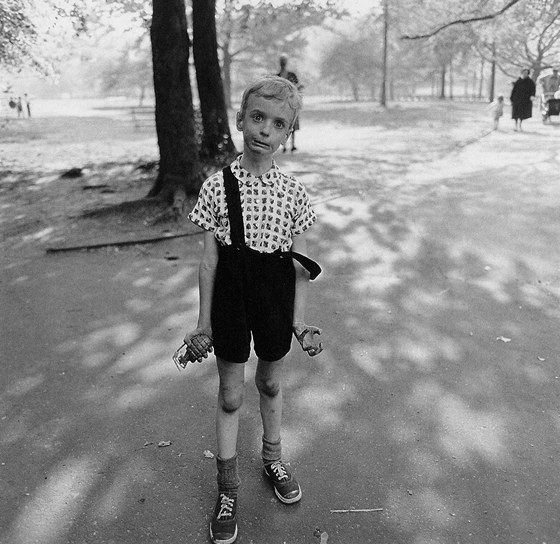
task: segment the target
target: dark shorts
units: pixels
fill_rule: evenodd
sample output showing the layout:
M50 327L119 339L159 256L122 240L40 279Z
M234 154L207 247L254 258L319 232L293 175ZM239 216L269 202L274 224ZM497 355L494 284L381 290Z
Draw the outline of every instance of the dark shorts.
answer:
M295 290L295 271L291 255L281 253L263 254L245 247L238 249L231 246L220 246L218 264L215 277L211 318L215 356L227 361L237 363L245 363L249 357L252 338L256 356L265 361L276 361L285 356L290 350L292 337L292 326Z

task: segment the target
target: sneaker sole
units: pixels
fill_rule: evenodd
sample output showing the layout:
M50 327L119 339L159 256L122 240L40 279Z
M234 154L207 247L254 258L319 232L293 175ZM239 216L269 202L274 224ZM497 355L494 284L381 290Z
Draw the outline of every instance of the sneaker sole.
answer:
M215 539L212 533L212 529L210 525L210 537L213 544L232 544L236 541L238 534L238 529L236 525L235 530L235 531L233 536L231 538L227 539Z

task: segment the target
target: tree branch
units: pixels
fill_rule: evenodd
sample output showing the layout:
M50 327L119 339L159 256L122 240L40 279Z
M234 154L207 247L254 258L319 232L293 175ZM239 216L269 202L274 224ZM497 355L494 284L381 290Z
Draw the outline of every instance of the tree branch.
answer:
M447 28L461 24L468 24L493 19L501 15L522 0L510 0L505 6L496 12L475 17L463 18L448 22L432 31L424 34L412 35L405 35L401 36L401 39L412 40L423 39L432 37Z

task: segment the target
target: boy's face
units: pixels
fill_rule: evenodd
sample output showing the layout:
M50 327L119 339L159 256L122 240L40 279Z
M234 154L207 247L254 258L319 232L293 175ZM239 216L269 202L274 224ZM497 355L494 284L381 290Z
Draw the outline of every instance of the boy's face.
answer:
M244 152L252 155L261 157L272 156L281 145L285 144L290 132L290 125L293 119L293 112L287 103L274 99L269 99L252 94L248 98L246 110L243 119L239 111L237 115L236 126L239 131L243 132L244 146Z

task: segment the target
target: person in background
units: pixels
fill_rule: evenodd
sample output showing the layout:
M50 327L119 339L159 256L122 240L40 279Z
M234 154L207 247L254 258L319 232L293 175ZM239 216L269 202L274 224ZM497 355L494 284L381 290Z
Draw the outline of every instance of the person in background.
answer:
M560 87L560 75L557 68L554 68L551 74L542 78L541 82L543 89L543 93L546 94L548 93L551 94L555 93Z
M489 105L489 109L491 113L493 122L493 130L498 130L499 123L499 119L503 116L504 102L504 98L501 94Z
M297 75L287 69L288 63L288 56L285 54L281 54L279 59L280 67L280 72L276 75L288 80L300 91L303 89L303 85L300 85ZM295 145L295 132L300 129L299 116L295 120L293 128L291 134L291 140L292 144L291 149L292 152L296 151L297 149ZM283 152L287 152L286 143L283 146Z
M26 107L27 113L28 118L31 118L31 105L29 96L26 92L24 95L24 99Z
M521 77L514 83L510 98L512 106L512 118L515 123L514 131L522 131L522 121L532 117L532 101L536 93L536 87L534 81L529 77L530 71L527 69L523 69L521 73Z

